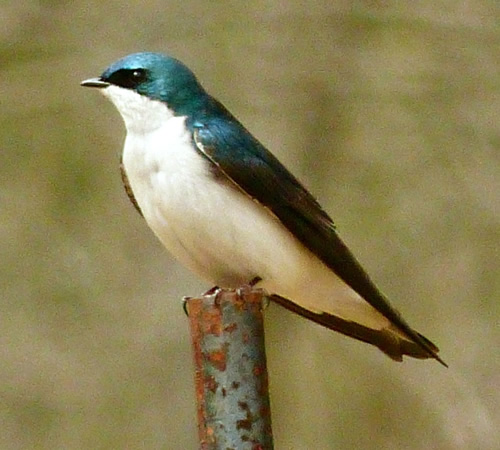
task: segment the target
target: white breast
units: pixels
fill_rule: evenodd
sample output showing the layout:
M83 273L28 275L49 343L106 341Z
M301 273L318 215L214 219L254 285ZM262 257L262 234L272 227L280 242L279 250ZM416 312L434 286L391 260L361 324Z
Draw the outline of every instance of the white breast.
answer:
M211 282L223 286L238 286L249 281L257 275L263 277L270 271L265 267L277 263L283 264L284 253L294 239L270 213L239 191L231 184L215 177L208 161L194 149L190 133L185 129L185 117L171 117L159 128L145 134L129 131L125 144L123 162L134 194L149 225L168 250L192 270Z
M128 131L124 149L123 162L132 190L148 224L167 249L186 266L208 281L222 287L237 287L259 276L264 280L262 286L271 292L279 294L315 311L323 311L376 328L386 326L389 322L368 304L300 243L270 212L228 183L214 177L209 161L194 149L190 133L185 128L185 117L175 117L164 103L150 100L129 90L111 86L104 92L115 104L122 115Z
M280 235L279 242L293 239L274 217L231 185L215 178L209 162L193 148L191 136L185 126L185 117L175 117L164 103L150 100L131 91L111 86L106 91L121 112L128 130L123 155L123 162L132 190L148 224L169 251L191 269L211 282L223 286L238 286L261 274L262 267L255 266L257 254L263 251L264 260L269 260L267 254L276 244L276 235L272 243L270 234ZM272 228L274 233L267 229Z

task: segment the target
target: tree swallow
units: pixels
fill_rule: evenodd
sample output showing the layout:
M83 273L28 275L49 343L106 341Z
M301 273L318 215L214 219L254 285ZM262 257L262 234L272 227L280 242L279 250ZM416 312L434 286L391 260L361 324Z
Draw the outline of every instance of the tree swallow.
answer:
M412 329L378 289L338 235L331 219L315 199L291 173L219 102L206 92L190 69L174 58L155 53L135 53L115 62L98 77L81 82L82 86L97 88L113 102L123 118L127 131L122 158L122 176L129 197L163 245L181 262L204 279L220 287L235 288L253 282L270 294L270 298L286 308L335 331L376 346L394 360L401 361L404 355L419 358L433 358L446 365L438 355L438 348L429 340Z

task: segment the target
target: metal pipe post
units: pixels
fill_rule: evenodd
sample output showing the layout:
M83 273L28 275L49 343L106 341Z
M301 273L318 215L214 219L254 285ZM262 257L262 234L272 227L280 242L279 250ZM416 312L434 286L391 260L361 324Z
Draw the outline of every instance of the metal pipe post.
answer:
M264 292L259 289L246 288L239 290L219 290L214 294L185 300L189 318L195 362L195 378L200 448L204 450L231 449L272 450L273 445L267 369L266 364L262 307Z

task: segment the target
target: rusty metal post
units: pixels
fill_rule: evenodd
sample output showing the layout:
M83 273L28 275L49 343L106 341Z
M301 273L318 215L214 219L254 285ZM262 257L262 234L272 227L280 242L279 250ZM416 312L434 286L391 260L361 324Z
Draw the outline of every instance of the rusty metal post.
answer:
M200 446L202 450L230 449L239 450L264 450L273 449L273 444L267 370L265 353L262 302L264 294L262 290L249 288L238 291L230 290L222 290L212 295L187 299L186 303L190 324L195 364L195 378Z

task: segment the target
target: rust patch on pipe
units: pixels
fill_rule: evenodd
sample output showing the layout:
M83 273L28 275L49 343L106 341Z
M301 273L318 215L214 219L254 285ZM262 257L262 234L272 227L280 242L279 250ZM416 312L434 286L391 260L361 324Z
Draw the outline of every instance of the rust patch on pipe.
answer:
M216 350L206 353L206 357L210 364L220 371L225 371L227 366L226 349L221 349L223 350ZM226 346L225 344L224 347Z
M211 334L219 337L222 333L222 328L221 315L219 309L206 310L205 308L202 313L200 324L201 324L203 334Z
M257 377L261 376L265 371L264 368L263 368L259 366L255 366L253 370L253 374Z
M231 333L235 332L238 328L238 327L237 323L232 323L232 324L225 326L224 329L225 332Z
M215 393L217 390L218 386L219 386L214 377L209 375L205 377L204 384L206 388L207 389L213 393Z

